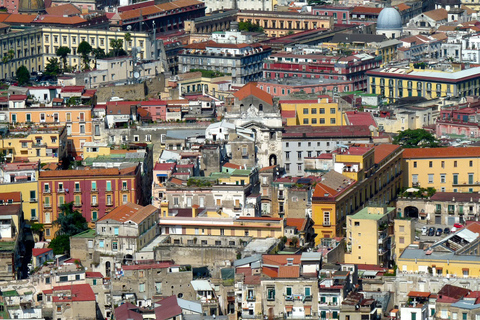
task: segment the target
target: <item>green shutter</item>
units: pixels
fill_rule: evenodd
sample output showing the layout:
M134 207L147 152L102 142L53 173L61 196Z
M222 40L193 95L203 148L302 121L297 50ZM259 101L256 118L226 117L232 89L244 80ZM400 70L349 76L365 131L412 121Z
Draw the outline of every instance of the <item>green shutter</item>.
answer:
M291 287L287 287L286 290L286 295L288 296L292 295L292 288Z
M321 311L321 318L326 318L326 311Z
M337 311L333 311L333 317L334 319L338 319L338 312Z

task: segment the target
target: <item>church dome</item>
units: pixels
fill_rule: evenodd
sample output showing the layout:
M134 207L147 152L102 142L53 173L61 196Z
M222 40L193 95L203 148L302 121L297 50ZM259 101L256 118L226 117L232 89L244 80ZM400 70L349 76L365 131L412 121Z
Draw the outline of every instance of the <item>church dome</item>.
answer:
M395 8L389 7L388 8L384 8L380 13L378 17L377 24L377 29L386 30L402 29L402 22L401 17L399 13Z

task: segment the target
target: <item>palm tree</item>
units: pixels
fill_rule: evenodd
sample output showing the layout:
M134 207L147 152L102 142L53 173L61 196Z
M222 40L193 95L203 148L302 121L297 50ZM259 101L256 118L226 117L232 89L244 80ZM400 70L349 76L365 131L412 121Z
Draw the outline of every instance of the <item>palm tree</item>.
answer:
M129 32L125 33L124 37L125 43L125 51L128 52L128 44L129 44L131 40L132 42L132 37L130 33Z

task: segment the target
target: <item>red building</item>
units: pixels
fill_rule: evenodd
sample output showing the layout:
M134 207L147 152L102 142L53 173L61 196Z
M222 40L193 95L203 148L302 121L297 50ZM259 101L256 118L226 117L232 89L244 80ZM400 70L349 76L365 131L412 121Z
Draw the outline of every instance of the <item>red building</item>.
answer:
M54 238L57 227L52 224L57 219L62 204L73 202L74 210L79 210L89 223L92 223L99 219L119 205L129 202L142 204L150 199L142 199L141 176L141 165L139 165L123 169L112 168L104 169L66 170L42 171L39 175L39 205L40 209L39 219L39 223L44 224L45 235L46 239L50 239Z
M272 55L264 61L263 68L264 78L268 80L277 80L280 84L284 78L293 78L320 79L316 83L326 83L338 81L345 82L351 82L353 85L347 91L363 90L367 88L367 78L365 74L366 71L380 67L382 57L365 54L358 54L346 57L336 56L328 56L316 54L299 54L283 52Z
M151 99L153 100L141 101L141 108L144 109L150 113L153 122L154 121L166 121L167 104L166 101L165 101L158 99Z
M325 5L321 6L317 6L312 8L312 14L315 15L329 16L333 16L334 22L340 24L348 24L350 23L351 13L353 9L353 7L332 6L328 5Z

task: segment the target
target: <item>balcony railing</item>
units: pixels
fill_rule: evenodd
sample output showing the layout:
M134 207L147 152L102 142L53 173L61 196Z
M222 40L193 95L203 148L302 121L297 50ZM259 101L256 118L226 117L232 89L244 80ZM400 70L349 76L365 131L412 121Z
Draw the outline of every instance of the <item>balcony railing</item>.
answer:
M52 206L52 204L50 203L44 203L43 206L45 208L51 208Z
M75 188L74 191L76 193L81 193L81 188Z
M30 202L34 202L33 203L37 202L37 199L35 198L30 198Z
M99 203L97 202L92 202L91 205L93 207L95 207L99 205Z
M52 192L51 191L48 187L48 189L44 189L43 192L44 194L48 194Z
M252 302L256 301L256 298L253 296L249 296L251 297L247 297L247 301Z
M65 189L63 188L59 188L58 190L57 188L57 193L65 193Z

